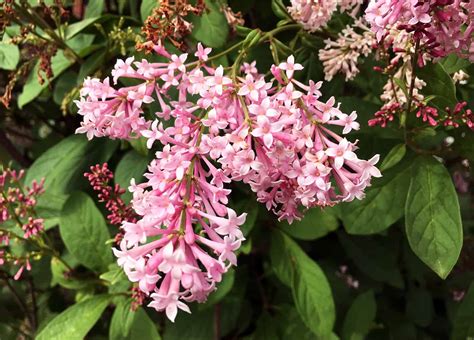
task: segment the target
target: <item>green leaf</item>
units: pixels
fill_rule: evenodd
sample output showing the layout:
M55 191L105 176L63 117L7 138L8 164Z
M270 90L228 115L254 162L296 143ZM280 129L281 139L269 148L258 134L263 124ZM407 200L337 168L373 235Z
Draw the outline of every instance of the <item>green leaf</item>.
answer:
M87 194L80 192L75 192L69 198L64 205L60 221L60 234L68 250L80 263L94 271L105 271L112 260L111 251L110 247L106 245L106 241L110 238L106 223L102 215L95 205L93 200Z
M0 69L11 70L15 70L18 63L20 59L20 52L18 46L13 44L2 42L0 42Z
M314 334L308 329L301 319L296 309L293 305L283 305L277 307L282 307L276 309L276 314L277 312L275 323L280 329L281 336L280 339L289 339L310 340L314 340L315 338Z
M214 48L222 47L226 43L229 31L229 27L225 16L220 7L218 2L214 0L206 0L206 11L200 16L194 16L190 19L194 27L191 34L196 40L201 42L205 45Z
M276 245L282 246L279 250L279 255L273 252L273 261L275 256L279 257L278 264L286 268L285 270L277 269L277 276L280 278L281 273L285 273L282 281L287 281L289 275L291 278L291 287L296 308L306 326L315 334L323 338L330 336L335 320L335 308L330 286L324 273L316 263L310 258L305 253L294 241L283 233L275 230L272 236L272 249Z
M99 20L101 18L98 16L94 17L88 17L85 19L73 24L68 25L65 30L65 39L66 41L71 39L89 26ZM91 0L93 1L89 1L89 3L86 9L86 11L85 15L87 15L89 10L90 14L93 14L89 8L89 7L91 3L95 4L92 6L100 6L99 2L102 2L102 8L103 6L103 1L97 0ZM97 8L93 10L96 11L100 8Z
M413 172L405 209L406 234L411 248L418 257L442 278L445 279L456 263L460 253L463 241L463 233L458 198L449 173L445 167L432 157L418 157L413 167Z
M81 66L78 77L77 78L77 85L81 85L86 77L93 74L93 73L103 65L105 56L106 56L106 49L100 49L92 54Z
M161 338L157 330L156 324L150 318L143 308L139 308L135 313L134 321L131 327L129 336L124 339L131 340L160 340Z
M136 312L131 310L131 299L121 299L117 305L112 316L109 331L109 339L123 339L129 336L130 332L135 320Z
M53 287L57 284L65 288L74 290L78 290L86 288L90 286L90 282L77 280L72 277L71 276L67 267L60 261L56 258L51 258L51 272L52 274L51 287Z
M179 313L174 323L167 322L163 336L164 340L190 339L195 340L206 340L213 339L214 331L212 326L214 319L214 308L209 308L197 312L193 310L193 314L184 313Z
M115 173L115 183L120 185L125 190L129 187L131 178L134 178L136 183L141 183L143 180L143 175L149 163L148 158L132 150L127 153L121 160L118 164ZM127 202L131 201L132 195L130 192L126 191L121 197Z
M451 338L453 340L461 340L472 339L474 336L474 283L471 283L468 291L457 310L454 321L453 326L453 332Z
M406 148L405 144L399 144L395 146L394 146L384 159L380 166L380 171L384 172L385 171L397 164L402 160L406 153Z
M295 221L290 225L286 221L278 223L278 226L289 235L297 239L306 240L312 240L320 238L337 229L339 225L337 218L327 209L322 210L321 208L313 208L306 211L301 221Z
M45 220L45 229L47 230L59 224L59 220L63 206L68 197L68 195L57 193L51 192L53 191L48 191L39 196L36 206L36 211L38 215Z
M148 149L146 146L146 140L144 137L140 137L136 139L131 139L129 142L133 149L137 151L140 154L144 156L147 156L148 154Z
M84 18L87 19L98 17L103 13L105 5L105 1L101 0L89 0L85 10Z
M288 265L288 258L286 258L285 245L285 238L281 237L280 233L272 233L270 252L270 256L271 264L273 270L275 274L282 283L291 288L292 282L292 277L293 273L292 266Z
M292 291L296 307L303 321L310 330L315 334L324 338L330 334L335 322L335 308L329 284L322 270L308 257L303 253L301 253L301 258L297 260L298 264L295 270Z
M404 163L396 167L385 173L383 178L374 180L373 186L367 189L365 198L362 200L357 200L341 205L342 211L341 217L344 223L344 227L348 233L353 234L366 235L381 232L389 227L403 216L403 210L409 185L410 177L410 167Z
M288 13L285 5L284 5L282 0L272 0L271 3L271 7L274 13L278 18L283 19L292 19L290 15Z
M45 188L48 193L61 194L68 194L75 189L81 188L81 184L89 186L83 176L84 172L88 171L90 166L107 161L111 156L118 145L118 142L105 139L96 139L92 141L88 141L84 135L73 135L66 138L43 153L33 164L27 172L25 182L30 183L34 180L39 181L45 177Z
M37 340L61 340L66 339L70 340L83 339L98 320L109 303L112 297L105 295L99 295L74 305L68 308L49 322L45 328L36 337Z
M131 282L129 281L122 268L115 263L111 263L108 267L108 271L100 275L100 279L108 282L108 292L111 294L129 292L131 287Z
M426 84L421 91L424 94L429 95L433 95L436 97L430 102L439 109L444 111L446 107L453 107L457 104L456 89L452 78L445 70L441 63L437 63L435 64L429 64L424 67L417 70L417 76L425 81Z
M145 21L152 12L152 11L155 7L159 6L159 0L144 0L141 2L140 9L140 15L143 22Z
M365 339L371 328L375 320L377 307L373 291L368 291L357 296L353 302L346 315L343 326L341 339L360 340Z
M441 62L441 63L445 70L448 74L452 74L471 65L471 63L466 59L460 58L454 54L450 54L450 55L444 58Z
M398 288L402 288L404 284L400 271L397 265L397 252L396 246L391 240L382 237L370 238L363 236L349 236L342 232L338 232L338 237L340 242L348 256L361 271L368 276L378 281L384 282Z
M113 285L117 283L126 277L122 268L115 264L111 264L110 266L109 264L109 271L106 272L100 275L100 279L107 281L112 285Z
M57 80L54 87L53 98L54 102L60 106L66 94L70 92L76 85L77 81L77 73L71 71L67 71L60 76Z

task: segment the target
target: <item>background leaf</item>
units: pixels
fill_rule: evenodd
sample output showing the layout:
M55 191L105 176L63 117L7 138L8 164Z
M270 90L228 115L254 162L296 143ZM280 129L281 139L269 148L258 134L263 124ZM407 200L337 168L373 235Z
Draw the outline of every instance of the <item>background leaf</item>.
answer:
M222 47L226 43L228 35L229 28L224 14L219 6L219 2L214 0L206 0L206 9L202 16L192 16L191 21L194 27L191 34L193 38L207 46L214 48Z
M452 74L467 67L472 64L468 60L459 58L459 57L454 54L451 54L442 60L441 63L448 74Z
M89 0L85 10L84 18L88 19L98 17L102 14L103 11L105 6L105 2L101 0Z
M127 190L123 195L122 196L125 202L129 202L133 195L126 189L129 187L131 178L135 178L137 184L143 182L143 175L147 168L149 162L148 158L144 156L133 150L124 155L124 156L118 164L115 173L115 183L120 185L123 189Z
M213 339L214 331L212 326L214 315L214 310L210 308L198 312L192 311L194 314L183 313L179 313L174 323L168 322L165 328L165 331L163 335L164 340L186 339L201 340Z
M469 339L474 337L474 283L471 283L468 291L460 305L456 313L453 327L452 340L462 340Z
M398 163L402 160L406 153L406 148L405 144L396 144L398 145L394 146L384 159L380 166L380 171L384 172Z
M9 70L15 70L16 67L20 59L20 52L18 46L13 44L2 42L0 42L0 69Z
M350 236L339 231L338 236L339 240L348 256L360 270L368 276L378 281L384 282L395 287L402 288L404 284L399 268L396 266L397 260L396 246L391 240L380 237L372 238L361 236Z
M106 241L110 238L106 223L102 215L95 205L93 200L87 194L80 192L75 192L69 198L64 205L60 221L60 229L61 237L70 253L81 263L92 270L99 271L105 271L112 260L111 247L106 245Z
M370 330L375 319L377 307L373 291L367 291L357 296L348 311L345 318L342 330L342 339L359 340L365 339Z
M81 184L87 184L83 176L84 172L88 171L90 166L107 161L111 156L118 145L117 141L102 139L97 139L89 142L84 135L72 135L49 149L38 158L28 170L25 180L26 183L30 183L34 180L39 181L45 177L45 190L57 194L68 194L71 190L81 188Z
M109 335L109 339L124 339L128 337L131 332L131 329L135 321L136 311L131 311L131 305L132 299L123 299L120 300L115 309L111 319Z
M341 215L346 231L351 234L366 235L381 232L389 227L403 216L403 212L410 179L410 169L406 163L391 169L385 173L382 179L373 180L373 185L366 190L366 197L362 200L354 200L353 202L342 204L342 211Z
M306 211L301 221L295 221L290 225L285 221L279 222L279 228L291 236L297 239L306 240L312 240L320 238L337 229L339 225L337 218L332 214L329 208L323 209L316 207Z
M315 334L323 338L330 335L335 321L335 308L330 287L325 275L318 265L310 258L306 254L293 240L281 232L275 230L272 236L272 243L284 245L280 250L280 264L287 268L284 275L288 276L288 269L291 273L291 287L296 308L307 327ZM285 277L285 281L289 278Z
M429 64L424 67L417 70L417 76L425 81L427 85L420 91L424 94L429 95L434 95L435 97L430 103L434 104L438 109L443 110L447 107L453 108L458 101L456 95L456 89L453 80L446 71L441 63L434 64Z
M159 1L157 0L144 0L141 2L140 9L140 15L143 22L145 21L152 12L152 11L155 7L159 6Z

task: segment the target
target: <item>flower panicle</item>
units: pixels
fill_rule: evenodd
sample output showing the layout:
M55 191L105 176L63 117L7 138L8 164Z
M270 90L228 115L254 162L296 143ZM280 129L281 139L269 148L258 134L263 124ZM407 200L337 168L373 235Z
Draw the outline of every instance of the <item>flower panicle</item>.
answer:
M77 104L83 122L77 132L86 134L90 138L107 136L111 138L131 139L144 136L148 149L161 145L148 167L143 184L132 180L128 189L134 195L131 202L137 220L122 221L123 238L114 252L130 281L135 282L139 290L152 300L149 305L174 320L178 310L190 312L187 302L204 302L231 266L237 265L236 253L245 237L241 229L247 214L239 214L229 207L229 182L238 181L249 185L259 201L282 220L301 219L303 210L313 207L331 206L340 202L363 198L365 189L373 178L382 176L376 166L378 154L367 161L357 157L357 145L333 130L339 130L343 136L359 128L356 112L343 113L335 99L321 100L321 83L302 84L293 76L303 68L291 55L286 61L271 67L269 80L259 72L255 63L245 64L228 76L222 66L213 67L208 62L211 49L198 44L195 54L197 61L188 63L189 54L171 55L163 46L155 45L152 49L166 58L167 62L151 63L145 60L136 61L132 58L118 60L112 72L112 79L86 79ZM87 177L103 198L109 197L112 189L110 171L101 167L99 175L93 168ZM157 102L159 109L151 120L145 117L143 107L152 102ZM127 87L116 87L121 77L137 79L139 84ZM176 99L170 99L170 90L177 91ZM163 121L173 120L166 128Z

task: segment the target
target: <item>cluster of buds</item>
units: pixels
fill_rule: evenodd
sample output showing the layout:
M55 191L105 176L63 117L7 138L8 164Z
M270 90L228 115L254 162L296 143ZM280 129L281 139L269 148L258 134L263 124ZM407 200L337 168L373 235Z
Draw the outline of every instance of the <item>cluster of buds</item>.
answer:
M369 126L380 126L383 128L385 128L389 122L393 121L395 116L396 115L401 112L401 107L400 103L396 102L384 105L379 111L375 112L374 116L375 118L369 120L368 123Z
M125 222L137 222L137 216L130 205L126 204L121 197L126 192L118 184L112 185L109 183L113 181L114 176L113 172L109 170L107 162L101 165L99 164L90 167L90 172L83 174L88 180L93 189L98 193L99 202L105 202L105 206L109 213L110 214L106 216L110 224L120 226Z
M441 126L457 128L464 125L474 131L474 115L471 109L465 109L467 102L459 102L453 108L445 107L446 115L440 116L438 109L418 100L415 98L413 103L416 108L416 117L427 123L431 126ZM368 122L368 126L377 126L386 127L389 122L393 121L395 116L401 114L403 110L401 104L398 102L388 104L384 105L381 109L374 114L375 117Z
M11 244L12 237L18 241L23 241L33 239L43 232L44 228L44 220L36 217L35 208L38 196L44 192L43 187L44 179L39 183L33 180L31 187L25 186L20 182L25 174L23 170L18 171L10 169L5 169L0 174L0 224L7 228L0 228L0 247L4 247L0 251L0 265L11 264L19 267L14 277L15 281L19 279L25 269L30 270L31 268L30 259L36 257L37 252L32 252L22 256L17 256L9 253L6 248ZM24 235L19 235L8 225L17 225L22 231Z
M473 113L471 109L465 109L467 102L458 102L453 109L449 108L450 107L445 108L447 114L443 121L443 126L451 126L456 128L463 124L464 124L472 130L474 130L474 117Z
M438 116L438 111L436 108L426 105L422 103L417 103L417 107L418 111L416 113L416 117L419 118L421 117L423 122L427 122L431 126L437 126L438 124L437 118L439 115Z
M446 127L450 127L457 128L462 125L466 125L468 127L472 130L474 130L474 116L471 109L465 109L467 102L459 102L452 109L448 107L445 108L446 114L445 116L441 117L438 112L438 109L427 105L423 103L416 103L418 110L415 117L422 118L423 122L427 122L431 126L437 126L442 125Z
M115 89L108 80L86 79L77 105L84 118L78 133L86 133L89 138L105 136L126 139L145 136L149 150L159 141L162 146L145 174L146 182L138 184L133 180L129 189L133 194L132 205L138 217L137 222L123 222L124 236L119 248L114 251L130 280L138 283L140 290L152 298L151 306L174 320L178 309L190 312L185 302L204 302L229 267L237 263L236 252L244 238L240 226L245 222L246 214L239 215L227 205L231 191L223 186L233 181L245 182L257 195L257 200L263 203L281 219L292 221L301 217L304 209L317 206L331 206L339 202L362 198L372 178L382 176L376 166L378 155L367 161L359 159L355 153L357 146L333 131L329 126L341 129L343 134L359 128L355 112L348 114L341 112L334 98L321 102L320 83L303 84L294 78L295 73L303 68L291 55L285 62L270 67L270 81L253 64L234 65L231 75L225 74L222 66L214 67L209 64L211 50L199 44L195 55L198 60L186 63L188 54L170 55L162 46L156 45L154 51L167 58L168 62L150 63L146 61L118 60L112 73L114 84L123 77L142 81L137 85ZM145 104L157 101L161 108L150 121L144 113ZM164 128L163 122L172 119L171 127ZM172 99L172 89L178 94Z

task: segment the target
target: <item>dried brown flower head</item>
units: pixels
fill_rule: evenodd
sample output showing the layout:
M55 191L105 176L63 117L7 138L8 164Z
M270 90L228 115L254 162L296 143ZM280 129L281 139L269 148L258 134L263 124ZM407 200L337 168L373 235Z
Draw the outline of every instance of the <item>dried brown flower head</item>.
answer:
M195 5L190 4L187 0L165 0L160 2L159 6L155 8L150 16L146 20L142 29L147 41L156 44L163 44L164 40L169 40L174 46L182 50L186 49L184 38L191 33L192 24L185 19L190 14L197 15L201 15L205 8L204 0L197 0ZM143 49L147 49L148 44L138 44L138 48Z

